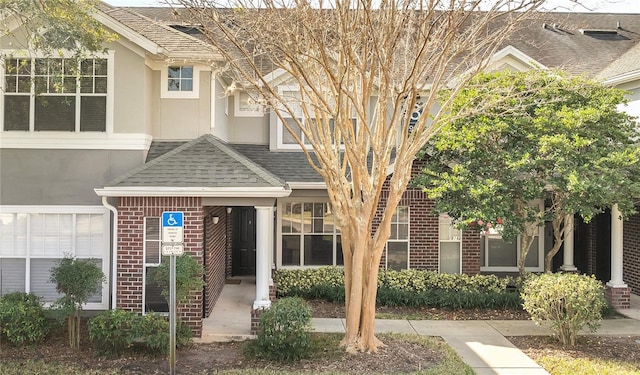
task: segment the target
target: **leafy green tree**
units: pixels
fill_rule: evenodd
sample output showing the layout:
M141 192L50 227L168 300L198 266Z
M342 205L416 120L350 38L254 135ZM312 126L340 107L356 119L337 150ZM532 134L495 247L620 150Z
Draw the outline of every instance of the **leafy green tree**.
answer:
M203 286L203 266L193 257L187 254L176 257L176 303L182 304L187 302L191 292L201 290ZM164 258L154 274L153 278L157 285L162 288L162 294L168 302L169 301L170 289L170 263L168 257Z
M71 256L66 256L59 260L55 266L51 268L51 272L50 281L56 285L56 290L60 293L65 294L58 301L62 308L69 312L67 319L67 326L69 337L69 343L71 348L78 348L80 343L80 325L82 305L86 303L92 296L101 291L102 287L102 283L106 282L106 278L100 268L90 259L77 259Z
M4 34L13 33L13 25L23 25L25 42L28 44L22 47L45 51L52 51L65 49L77 51L81 50L98 51L102 49L102 43L115 38L114 34L106 30L93 16L100 2L96 0L0 0L0 10L3 16Z
M587 222L607 207L617 204L624 217L634 212L634 200L640 191L640 151L636 144L638 133L634 119L617 108L625 103L625 92L579 77L569 77L560 72L536 70L528 72L509 72L487 73L477 76L456 98L448 121L425 149L426 168L416 181L436 202L436 211L455 217L459 226L475 227L483 232L494 226L508 242L521 234L520 272L524 273L524 261L538 227L551 220L554 231L554 246L545 258L545 271L550 272L552 258L561 246L566 228L564 224L565 217L577 213ZM465 111L486 109L464 117Z

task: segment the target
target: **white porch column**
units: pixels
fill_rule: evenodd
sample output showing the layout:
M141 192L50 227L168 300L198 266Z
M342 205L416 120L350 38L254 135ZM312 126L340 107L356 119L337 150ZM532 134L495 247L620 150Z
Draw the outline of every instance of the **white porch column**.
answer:
M564 225L565 227L563 245L563 265L561 266L561 270L570 272L577 271L577 269L574 264L574 214L570 214L565 216Z
M626 288L627 286L623 280L623 224L620 212L617 205L613 205L611 209L611 279L606 285L615 288Z
M273 231L272 232L273 212L273 206L256 206L256 298L253 305L254 310L262 308L268 308L271 304L269 297L269 286L272 258L271 252Z

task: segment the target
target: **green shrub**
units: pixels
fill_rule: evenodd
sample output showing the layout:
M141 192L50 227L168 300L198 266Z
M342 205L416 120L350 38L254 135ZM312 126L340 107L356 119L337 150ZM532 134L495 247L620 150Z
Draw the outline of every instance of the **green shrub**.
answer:
M125 352L132 344L131 333L134 328L139 325L140 316L136 313L122 310L110 310L102 313L91 319L88 324L89 337L94 346L94 350L97 355L112 357L118 356Z
M435 272L414 270L395 271L391 270L380 270L378 284L377 304L387 306L421 306L452 308L502 308L519 309L521 305L520 296L512 289L513 280L509 278L499 278L493 275L440 274ZM339 267L325 267L316 269L290 270L276 270L274 277L277 287L277 292L280 297L296 296L306 299L323 299L335 302L344 302L344 270Z
M182 304L188 301L189 294L193 291L202 290L203 284L203 266L193 257L187 254L176 257L176 303ZM168 302L169 298L170 270L170 262L168 257L163 257L161 264L156 270L153 277L156 284L162 288L162 294Z
M310 336L311 326L311 308L305 301L299 298L284 298L278 300L268 309L261 314L256 345L256 356L272 360L288 362L308 357L311 352L311 340Z
M111 310L98 315L89 322L89 336L94 345L94 349L97 355L114 357L122 355L126 350L130 350L155 355L163 355L169 353L169 323L165 316L155 313L150 313L142 316L135 313L122 310ZM177 347L184 347L190 345L192 341L192 333L188 325L177 321L176 338Z
M80 343L80 325L81 319L80 312L84 303L88 302L91 297L102 290L102 282L105 282L105 276L101 270L92 259L77 259L68 255L58 261L55 266L51 268L51 274L50 281L56 285L56 290L65 295L56 302L65 310L68 311L67 326L69 337L69 344L71 348L78 348Z
M26 344L36 343L44 339L48 331L46 312L42 305L39 297L30 293L15 292L4 295L0 299L0 334L4 335L11 343L18 346Z
M575 340L578 333L585 325L595 332L602 317L602 312L607 306L604 296L604 290L602 284L592 276L573 274L552 274L546 273L539 276L533 276L525 283L522 295L524 309L529 313L536 324L540 324L544 321L549 321L554 334L558 336L563 345L575 345Z

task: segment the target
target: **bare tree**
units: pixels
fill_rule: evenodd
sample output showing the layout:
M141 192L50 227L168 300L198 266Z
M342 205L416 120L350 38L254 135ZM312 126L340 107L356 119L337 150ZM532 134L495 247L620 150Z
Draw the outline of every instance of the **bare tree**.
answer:
M341 231L344 257L347 331L341 343L350 351L375 351L382 344L373 334L379 264L389 235L392 217L410 179L412 163L429 138L439 129L439 119L449 106L452 95L443 100L438 96L444 88L453 94L483 68L496 49L523 19L529 17L544 4L544 0L507 0L485 1L450 0L317 1L299 0L241 0L217 3L213 0L175 0L176 13L185 12L190 23L200 25L203 33L224 55L229 64L223 73L232 77L235 84L258 93L305 152L313 168L324 178L337 224ZM380 224L374 228L373 224L385 181L389 186L389 194L382 211ZM284 84L296 87L295 93L278 90Z

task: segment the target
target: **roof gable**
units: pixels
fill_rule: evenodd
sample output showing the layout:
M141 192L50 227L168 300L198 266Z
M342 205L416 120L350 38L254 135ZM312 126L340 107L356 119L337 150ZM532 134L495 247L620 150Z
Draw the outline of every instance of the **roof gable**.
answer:
M223 142L211 135L205 135L194 140L184 144L119 177L107 184L107 188L131 188L135 187L158 188L251 188L255 189L264 188L286 188L286 183L281 179L231 148Z

